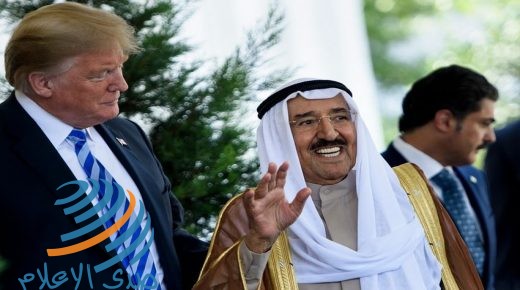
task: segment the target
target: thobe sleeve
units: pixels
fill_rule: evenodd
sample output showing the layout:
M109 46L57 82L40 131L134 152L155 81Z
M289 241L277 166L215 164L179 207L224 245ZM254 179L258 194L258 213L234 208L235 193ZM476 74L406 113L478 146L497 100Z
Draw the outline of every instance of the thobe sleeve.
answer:
M260 255L255 257L247 255L249 251L245 245L241 247L243 238L247 233L249 229L249 222L242 203L241 194L228 202L221 211L204 265L197 282L193 288L195 290L221 289L238 290L249 290L248 283L249 279L252 289L265 289L263 285L266 284L262 280L266 275L262 277L269 254Z

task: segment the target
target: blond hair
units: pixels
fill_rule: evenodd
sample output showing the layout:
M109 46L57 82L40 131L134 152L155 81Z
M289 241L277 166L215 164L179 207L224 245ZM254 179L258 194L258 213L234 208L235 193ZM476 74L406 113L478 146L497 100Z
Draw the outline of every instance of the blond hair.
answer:
M27 14L21 21L14 31L7 45L5 52L5 65L6 77L10 84L16 88L24 91L29 88L27 78L28 74L35 71L48 72L61 65L65 60L83 53L103 51L114 48L117 44L125 55L129 55L139 50L134 34L134 29L120 17L112 13L103 10L72 2L66 2L45 6Z

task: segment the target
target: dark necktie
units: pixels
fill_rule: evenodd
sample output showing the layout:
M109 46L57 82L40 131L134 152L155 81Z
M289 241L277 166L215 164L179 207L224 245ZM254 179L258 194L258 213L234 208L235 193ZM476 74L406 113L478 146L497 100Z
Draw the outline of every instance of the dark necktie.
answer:
M468 208L464 198L465 192L459 180L451 173L447 169L443 169L442 171L431 178L431 181L441 188L443 197L443 203L446 209L455 223L469 250L473 260L479 273L482 274L485 256L483 245L478 229L475 218L473 218Z
M145 214L144 207L141 201L140 206L140 212L131 216L130 221L125 223L115 234L116 235L112 242L107 246L107 250L116 250L117 254L111 259L100 265L100 270L107 268L116 263L121 261L126 269L135 285L142 285L137 288L140 289L146 284L145 289L162 289L156 280L155 282L156 269L150 249L153 239L153 231L150 225L149 217L144 227L140 225ZM99 181L98 198L101 202L105 194L109 192L113 193L110 201L106 202L106 206L102 209L102 213L115 212L114 216L108 219L104 224L105 228L108 228L121 218L128 209L130 203L127 197L124 198L124 206L120 206L117 201L120 194L124 194L124 190L118 190L119 186L112 176L98 160L94 157L89 148L86 141L86 134L84 130L77 129L73 129L66 139L73 143L78 159L88 178ZM109 210L115 206L119 206L117 210ZM155 288L149 288L154 284L158 286ZM109 186L113 188L106 188Z

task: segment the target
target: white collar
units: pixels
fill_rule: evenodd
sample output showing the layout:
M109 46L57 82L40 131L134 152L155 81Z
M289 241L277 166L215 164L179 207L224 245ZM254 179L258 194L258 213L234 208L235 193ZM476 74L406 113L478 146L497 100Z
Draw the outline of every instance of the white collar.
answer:
M441 171L444 167L439 162L420 150L416 148L412 145L404 141L401 137L398 137L393 140L393 145L398 152L408 161L415 164L420 167L423 171L426 177L429 179Z
M56 149L64 142L73 128L45 110L22 92L16 89L15 94L16 99L22 107L36 123L47 137L52 144ZM90 131L93 128L86 128L87 136L91 141L92 139Z

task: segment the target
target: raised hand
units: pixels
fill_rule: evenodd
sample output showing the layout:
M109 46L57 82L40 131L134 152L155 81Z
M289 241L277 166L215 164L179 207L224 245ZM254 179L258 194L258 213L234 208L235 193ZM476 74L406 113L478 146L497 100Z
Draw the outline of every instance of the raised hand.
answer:
M258 253L266 252L270 248L282 231L283 231L295 221L301 213L305 202L311 191L309 188L302 188L296 195L293 201L290 204L285 197L284 187L289 166L286 161L277 169L276 163L270 163L268 167L268 172L263 176L255 189L250 189L244 193L243 201L249 220L249 232L245 237L245 242L249 250Z

